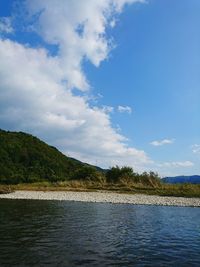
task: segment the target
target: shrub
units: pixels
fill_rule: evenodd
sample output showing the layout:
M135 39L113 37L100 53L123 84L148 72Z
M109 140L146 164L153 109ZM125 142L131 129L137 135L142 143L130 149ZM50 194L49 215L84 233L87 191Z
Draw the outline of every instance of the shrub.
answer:
M103 178L103 174L98 171L94 168L89 166L83 166L83 167L74 172L74 173L71 178L73 180L83 180L98 181L100 182Z
M121 168L118 166L116 166L109 169L106 174L106 181L109 183L117 183L121 181L119 180L126 179L133 179L135 174L134 173L132 168L127 166L121 167Z

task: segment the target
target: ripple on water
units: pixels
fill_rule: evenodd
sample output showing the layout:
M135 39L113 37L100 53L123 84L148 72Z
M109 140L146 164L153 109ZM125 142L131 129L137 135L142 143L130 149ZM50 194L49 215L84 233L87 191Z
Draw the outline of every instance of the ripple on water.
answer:
M200 266L200 229L199 225L200 217L200 208L149 206L118 205L93 203L22 200L0 200L0 266L17 266L21 267L26 266L67 266L71 267L76 266L168 266Z

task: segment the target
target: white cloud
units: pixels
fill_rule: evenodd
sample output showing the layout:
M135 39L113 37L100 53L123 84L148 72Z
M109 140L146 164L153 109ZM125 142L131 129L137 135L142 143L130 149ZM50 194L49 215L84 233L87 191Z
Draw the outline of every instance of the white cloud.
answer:
M102 108L105 113L113 113L114 111L114 107L110 106L108 106L104 105L103 108Z
M51 56L48 50L32 48L9 40L0 40L0 126L5 129L26 131L36 135L62 150L66 154L87 162L105 167L116 165L131 165L138 171L144 170L151 166L156 166L143 151L127 145L127 139L119 133L119 129L112 126L110 115L114 108L106 105L101 108L90 106L88 99L74 94L73 88L88 92L90 86L82 67L83 60L88 60L97 67L103 60L107 59L113 46L111 39L106 36L106 27L116 27L116 15L122 12L124 5L136 2L145 2L138 0L63 0L50 0L46 1L34 0L27 0L26 5L30 18L42 10L39 19L31 27L39 33L46 43L58 46L58 52L56 56ZM167 168L193 167L193 163L189 161L183 162L166 162L159 165L160 169ZM11 23L4 20L4 24L0 23L0 30L8 33L12 32ZM173 140L165 139L160 141L153 141L154 145L172 144ZM131 108L127 106L119 106L117 111L132 113Z
M192 152L195 154L200 154L200 145L199 144L196 144L192 145L191 149L192 147Z
M82 69L82 61L85 59L89 60L91 63L98 67L102 61L106 59L113 45L111 39L106 36L106 29L114 19L115 15L121 12L125 4L129 4L137 2L145 2L140 0L75 0L59 0L59 5L57 0L50 0L46 1L36 0L26 0L26 5L31 18L37 14L40 14L38 22L34 25L36 30L47 43L58 45L59 49L60 63L67 77L68 87L72 88L75 87L84 91L89 89L89 83L86 78Z
M167 144L171 144L174 143L174 139L165 139L161 140L156 140L151 142L150 144L154 146L162 146Z
M164 167L177 168L182 167L186 168L189 167L193 167L194 165L194 163L190 161L173 161L175 162L171 161L173 162L165 162L157 165L160 167Z
M154 170L158 172L161 176L162 177L170 176L174 176L186 174L191 175L191 169L192 171L195 165L192 161L186 160L188 161L173 161L157 163L154 164Z
M57 46L58 52L56 56L51 56L48 50L29 47L10 40L0 40L0 126L5 129L26 131L36 135L62 150L66 154L84 161L104 167L115 165L131 165L139 172L154 166L163 169L175 169L186 167L190 168L194 165L191 161L177 162L165 162L158 165L150 159L144 151L128 146L126 138L112 124L110 117L113 107L105 106L101 108L91 106L87 97L78 96L74 94L74 88L87 92L90 87L82 66L85 59L98 67L102 61L109 57L109 53L113 46L113 40L106 35L106 27L115 27L117 20L116 15L122 12L124 5L144 1L134 0L59 0L59 5L57 0L42 1L38 0L26 0L26 6L30 18L39 18L30 27L40 34L46 43ZM0 32L12 33L11 19L6 18L0 20ZM174 143L170 138L159 141L153 141L154 145L160 145ZM131 108L127 106L119 106L117 111L132 113Z
M73 94L73 91L67 89L66 84L62 81L66 78L66 74L61 63L59 56L51 57L45 49L36 49L30 48L9 40L0 40L0 126L5 129L26 131L36 135L53 145L58 146L64 153L95 165L97 161L100 166L107 167L116 164L122 165L127 164L136 167L137 170L141 170L147 164L151 162L145 152L128 146L126 142L126 138L120 134L112 127L109 115L103 108L91 107L85 98Z
M189 160L184 160L186 161L171 161L157 162L153 162L151 166L152 166L152 169L158 173L161 177L172 176L183 175L183 174L187 175L191 175L191 171L192 171L195 169L196 165L195 163Z
M1 17L0 20L0 33L12 33L13 31L11 20L9 17Z
M117 108L120 113L126 113L131 114L132 112L132 111L131 107L127 106L123 106L119 105L118 108Z

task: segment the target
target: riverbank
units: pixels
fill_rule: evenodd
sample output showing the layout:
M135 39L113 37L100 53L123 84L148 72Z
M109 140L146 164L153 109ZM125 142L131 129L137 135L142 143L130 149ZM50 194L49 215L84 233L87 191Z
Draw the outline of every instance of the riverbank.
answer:
M200 198L171 197L151 195L135 194L130 194L107 192L83 192L61 191L57 192L53 191L50 192L46 191L22 191L18 190L9 194L1 194L0 199L21 199L44 200L75 201L84 202L88 202L111 203L125 204L144 205L152 205L175 206L181 206L200 207Z

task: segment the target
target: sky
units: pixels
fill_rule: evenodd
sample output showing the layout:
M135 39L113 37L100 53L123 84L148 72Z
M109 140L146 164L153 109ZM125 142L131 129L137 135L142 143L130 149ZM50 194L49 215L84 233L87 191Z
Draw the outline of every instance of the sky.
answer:
M129 165L136 171L140 172L153 170L163 176L200 174L200 26L200 0L194 0L62 0L50 0L46 1L34 0L0 0L0 128L5 130L22 131L35 135L49 144L55 146L65 154L83 161L106 168L116 165L122 166Z

